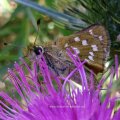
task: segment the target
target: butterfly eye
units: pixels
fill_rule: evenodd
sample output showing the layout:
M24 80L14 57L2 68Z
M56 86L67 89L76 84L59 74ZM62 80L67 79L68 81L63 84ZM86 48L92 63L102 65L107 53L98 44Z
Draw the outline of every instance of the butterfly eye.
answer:
M4 44L3 42L4 46L8 45L9 44L5 42Z
M34 51L33 49L34 52L37 56L43 54L44 50L43 51L43 47L39 46L34 46Z

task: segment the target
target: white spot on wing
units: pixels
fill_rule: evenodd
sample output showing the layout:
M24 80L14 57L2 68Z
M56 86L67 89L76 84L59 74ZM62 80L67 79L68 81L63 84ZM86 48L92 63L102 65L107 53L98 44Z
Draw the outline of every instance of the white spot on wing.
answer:
M91 35L93 35L93 32L91 28L89 31L90 36Z
M76 54L79 54L81 52L77 49L79 48L71 47L75 50Z
M68 47L68 43L66 43L64 47L66 47L64 48Z
M87 59L84 60L89 63L89 60Z
M103 36L99 36L99 40L102 41L103 40Z
M93 51L98 51L98 50L97 46L96 48L93 48Z
M93 50L94 51L98 51L98 47L95 45L91 45L91 46Z
M104 51L107 52L106 48L104 48Z
M79 43L80 39L79 37L75 37L74 39L77 43L78 41Z
M99 38L97 37L99 36L94 34L94 37L97 38Z
M89 60L94 61L93 56L88 56Z
M91 45L91 47L98 47L95 45Z
M88 45L87 40L82 40L82 45L84 46Z
M94 53L93 52L89 52L90 55L93 56L94 56Z

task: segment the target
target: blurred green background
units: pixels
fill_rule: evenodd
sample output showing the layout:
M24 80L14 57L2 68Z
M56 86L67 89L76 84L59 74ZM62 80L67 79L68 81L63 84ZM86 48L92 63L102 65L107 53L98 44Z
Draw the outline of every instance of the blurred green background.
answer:
M1 0L0 3L0 78L2 82L3 80L4 82L3 77L6 73L8 67L12 68L14 61L18 61L19 63L19 57L20 57L24 56L23 51L24 53L24 49L30 44L34 44L33 43L37 34L39 35L39 39L37 40L37 44L42 44L43 42L47 42L51 40L54 40L64 35L68 35L73 33L84 28L84 27L97 23L99 23L105 26L108 31L110 35L111 43L111 51L109 61L110 65L114 63L114 55L116 54L120 54L120 13L120 0L95 0L97 1L91 0L33 0L33 1L42 6L55 10L54 17L51 17L50 13L43 14L43 13L37 10L32 9L23 5L15 3L14 1L8 0ZM69 21L71 19L67 17L62 17L64 18L62 19L59 18L57 12L71 16L74 20ZM37 29L37 25L36 23L38 19L41 19L40 28L40 29L39 33L38 33ZM75 24L78 19L79 24ZM65 18L68 20L68 21L65 21ZM83 21L83 25L81 21ZM4 44L7 43L7 45Z
M46 42L50 40L54 40L58 38L58 36L65 35L67 35L71 33L70 30L66 30L55 25L55 24L52 19L44 15L43 15L36 11L25 7L21 5L17 5L16 3L12 1L12 2L5 0L4 1L0 1L0 74L1 76L5 74L7 68L12 66L14 62L18 60L18 58L24 56L23 53L24 49L31 43L32 45L34 41L38 31L37 30L37 26L36 24L38 19L41 19L41 22L39 26L40 28L39 34L39 38L37 42L37 44L40 44L40 42ZM36 1L42 5L47 6L47 4L52 4L52 1L46 2L45 0ZM3 45L6 43L7 43L7 45Z

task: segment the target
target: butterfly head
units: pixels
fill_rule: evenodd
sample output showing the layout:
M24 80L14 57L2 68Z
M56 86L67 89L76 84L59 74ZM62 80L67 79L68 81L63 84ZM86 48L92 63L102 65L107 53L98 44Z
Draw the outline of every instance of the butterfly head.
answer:
M33 50L36 56L40 55L44 53L44 50L42 46L35 46L34 45Z

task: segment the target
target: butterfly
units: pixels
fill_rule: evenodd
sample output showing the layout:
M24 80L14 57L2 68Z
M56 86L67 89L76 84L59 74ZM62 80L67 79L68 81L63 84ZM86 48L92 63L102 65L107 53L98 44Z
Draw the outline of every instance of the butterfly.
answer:
M67 48L72 50L73 49L80 58L81 62L82 61L86 60L85 67L93 71L93 73L97 75L99 73L104 71L105 65L106 60L109 55L110 47L110 42L108 33L104 26L103 26L99 24L95 24L91 26L71 35L62 37L55 41L51 42L48 43L42 46L38 46L34 45L32 50L36 56L38 56L42 53L45 59L50 70L54 72L57 76L65 76L71 72L75 67L74 65L68 56L66 52L66 50ZM77 78L77 73L74 77L74 79L77 79L80 77ZM77 82L78 82L78 80L74 80Z

